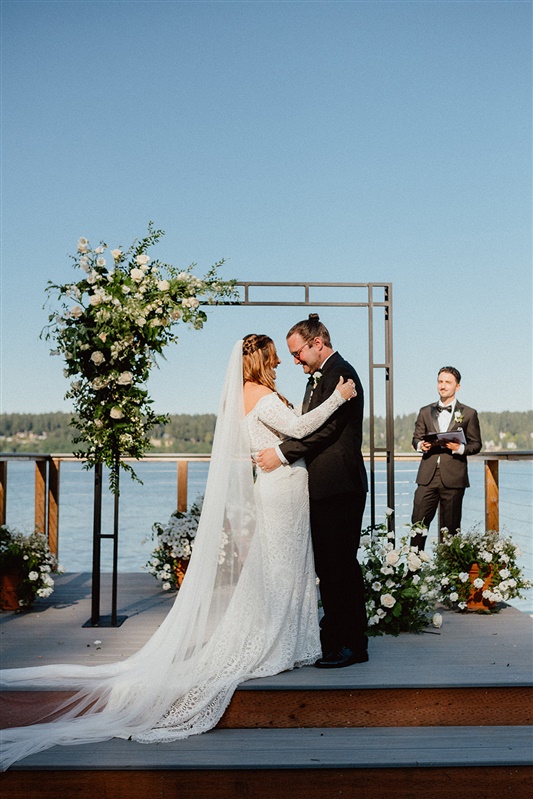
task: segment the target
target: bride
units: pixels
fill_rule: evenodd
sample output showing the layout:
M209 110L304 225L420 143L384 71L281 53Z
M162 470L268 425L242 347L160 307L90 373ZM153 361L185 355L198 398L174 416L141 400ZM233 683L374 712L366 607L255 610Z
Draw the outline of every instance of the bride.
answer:
M53 720L2 731L1 762L3 770L19 759L55 745L83 744L118 737L144 742L168 742L207 731L218 723L240 682L312 663L321 655L317 614L317 594L309 527L307 476L304 460L268 473L258 471L255 483L250 456L286 437L301 438L319 428L355 391L353 382L340 380L335 391L321 406L299 417L275 390L275 369L280 362L273 342L268 336L252 334L237 342L231 354L221 399L203 508L193 553L185 579L166 619L142 649L124 661L98 666L54 665L1 671L1 686L76 689L75 696L54 710Z

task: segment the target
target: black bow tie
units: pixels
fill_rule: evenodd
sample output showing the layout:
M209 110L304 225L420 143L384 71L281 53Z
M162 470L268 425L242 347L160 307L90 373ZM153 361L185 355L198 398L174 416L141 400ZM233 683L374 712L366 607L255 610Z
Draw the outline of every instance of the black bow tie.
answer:
M450 406L437 406L437 413L439 413L443 411L446 411L450 413L452 412L452 405L448 405Z

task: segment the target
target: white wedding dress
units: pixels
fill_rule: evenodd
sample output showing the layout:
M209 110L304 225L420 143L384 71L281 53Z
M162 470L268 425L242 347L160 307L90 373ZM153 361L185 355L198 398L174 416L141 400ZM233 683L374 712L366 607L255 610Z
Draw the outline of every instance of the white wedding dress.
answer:
M254 483L250 455L287 437L300 438L318 429L344 401L336 391L319 408L299 417L273 393L262 397L245 418L242 391L242 342L236 342L230 361L219 412L203 509L193 553L184 582L167 617L144 647L125 661L96 667L63 665L6 670L0 673L3 687L74 688L79 690L73 701L59 708L61 717L49 722L2 731L2 769L27 755L58 744L69 745L120 737L148 743L175 740L207 731L217 724L239 683L314 662L321 654L318 623L316 582L310 536L307 473L303 459L268 473L259 470Z

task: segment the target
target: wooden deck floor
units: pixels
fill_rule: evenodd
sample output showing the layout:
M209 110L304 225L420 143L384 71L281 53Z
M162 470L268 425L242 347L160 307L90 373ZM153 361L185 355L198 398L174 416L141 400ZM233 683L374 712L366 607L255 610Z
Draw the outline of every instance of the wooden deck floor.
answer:
M440 630L431 629L426 633L371 638L369 644L370 662L339 670L320 670L310 667L283 673L274 677L250 681L242 685L240 690L296 690L404 688L498 687L533 686L533 619L508 605L497 615L460 614L443 610L444 622ZM97 664L124 659L135 652L146 642L165 616L174 598L172 594L161 591L153 576L137 573L119 575L119 614L129 616L120 628L85 628L81 626L90 618L90 574L66 574L57 579L56 590L48 600L41 600L31 611L22 613L0 612L0 656L2 668L8 668L55 663ZM102 614L109 613L105 600L110 594L110 575L103 575Z
M89 746L57 747L27 758L0 776L0 787L13 799L40 797L143 799L150 795L184 799L236 799L245 795L255 799L320 799L335 796L354 796L365 799L388 796L392 799L462 799L471 796L472 784L479 799L492 799L496 796L529 797L533 757L533 619L510 606L495 615L459 614L443 610L443 628L416 635L386 636L369 639L370 662L332 671L305 668L242 684L217 729L173 744L143 745L117 739ZM119 581L119 614L129 616L120 628L83 628L90 615L90 574L70 574L59 577L55 593L27 614L0 613L0 653L3 668L59 662L93 664L125 659L143 645L164 618L174 597L161 591L150 574L122 574ZM26 698L7 691L0 695L4 714L10 705L15 718ZM103 576L102 613L109 613L103 598L110 595L110 577Z

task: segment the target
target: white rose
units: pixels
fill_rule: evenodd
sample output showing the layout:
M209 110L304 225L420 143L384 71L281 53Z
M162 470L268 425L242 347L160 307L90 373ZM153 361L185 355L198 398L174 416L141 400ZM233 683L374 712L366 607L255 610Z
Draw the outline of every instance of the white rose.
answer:
M459 596L457 592L451 592L449 596L450 601L455 602L459 599Z
M422 562L416 552L413 551L408 554L407 560L407 564L410 571L416 571L422 566Z
M111 418L118 420L123 419L124 415L122 411L119 407L116 406L111 409L110 414Z
M70 316L75 319L76 319L80 318L83 313L83 307L82 309L79 305L75 305L70 311Z
M469 577L469 574L465 572L461 572L458 576L462 583L463 582L464 583L468 581Z
M379 582L376 581L372 583L372 586L371 586L374 591L378 591L381 590L382 586Z
M193 309L197 308L199 305L199 301L195 297L192 297L188 298L184 298L182 301L182 306L187 307Z
M89 302L92 306L96 306L100 304L104 301L101 293L96 293L89 296Z
M443 618L441 614L439 613L435 613L432 618L432 623L435 628L441 628L443 623Z
M133 268L130 272L130 276L135 282L139 283L143 280L145 276L143 271L142 270L137 268Z
M39 573L35 571L31 571L28 575L28 579L31 581L35 581L39 579Z
M473 583L473 586L477 589L479 589L483 587L484 585L484 580L480 578L476 578Z
M381 603L384 607L391 608L396 604L396 600L391 594L385 593L387 594L383 594L380 598Z
M95 365L99 365L105 361L105 356L100 351L96 351L91 354L90 359L92 360Z
M141 254L137 256L136 255L135 262L140 266L145 266L150 262L150 258L145 254Z
M491 553L487 551L483 551L480 556L485 562L489 563L491 562L493 557Z
M412 576L412 581L414 585L417 585L420 581L421 580L420 575L416 574Z
M121 250L119 249L113 249L112 251L111 249L111 254L114 260L117 261L121 258L123 254Z
M160 291L168 291L170 287L170 283L166 280L162 280L157 282L157 286Z
M99 257L96 262L98 267L104 267L106 264L106 259L102 257Z
M399 554L397 550L393 550L389 552L388 552L385 559L387 564L390 565L395 565L398 563L399 559Z
M500 574L501 578L505 580L506 579L510 576L510 571L506 568L500 570Z
M125 371L119 375L117 381L117 385L126 386L131 384L133 380L133 376L131 372Z
M88 250L89 240L83 237L80 237L77 246L78 252L82 253L86 253Z

